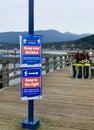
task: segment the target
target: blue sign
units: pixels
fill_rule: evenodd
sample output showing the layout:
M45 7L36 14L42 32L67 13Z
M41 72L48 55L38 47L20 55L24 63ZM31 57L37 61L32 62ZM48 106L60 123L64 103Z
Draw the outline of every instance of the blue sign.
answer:
M42 59L42 36L40 35L29 35L25 34L27 35L23 35L20 37L20 41L21 55L21 67L41 67Z
M38 99L42 98L42 73L40 72L42 72L41 68L25 68L21 69L21 96L22 100L26 100L29 99L27 100L32 99Z
M20 46L21 56L20 60L21 64L21 99L24 100L38 99L42 98L42 36L40 35L26 35L28 34L20 36Z

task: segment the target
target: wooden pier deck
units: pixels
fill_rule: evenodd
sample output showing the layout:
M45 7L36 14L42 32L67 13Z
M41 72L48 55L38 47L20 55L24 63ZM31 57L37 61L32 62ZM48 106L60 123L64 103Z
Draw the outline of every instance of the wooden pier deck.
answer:
M69 68L64 68L66 69L61 70L51 73L49 73L43 76L43 84L42 82L43 88L43 99L41 100L35 100L35 118L39 119L41 123L39 128L37 129L40 130L94 130L94 79L73 79L71 76ZM20 90L19 85L12 87L3 90L1 91L0 89L0 130L22 130L21 125L22 121L27 118L27 101L21 101L20 98Z

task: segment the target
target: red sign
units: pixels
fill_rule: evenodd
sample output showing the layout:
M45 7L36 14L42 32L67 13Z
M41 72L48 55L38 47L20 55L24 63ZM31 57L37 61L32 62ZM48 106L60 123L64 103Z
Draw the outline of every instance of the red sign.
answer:
M22 51L23 55L40 55L41 53L41 47L39 46L23 46Z
M39 77L33 77L31 78L22 78L22 88L37 88L41 86L40 83L41 85L41 78Z

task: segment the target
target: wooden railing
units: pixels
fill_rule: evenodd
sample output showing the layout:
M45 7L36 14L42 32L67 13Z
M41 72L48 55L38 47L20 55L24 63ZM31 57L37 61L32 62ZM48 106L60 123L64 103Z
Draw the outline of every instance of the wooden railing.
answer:
M42 69L45 74L51 72L59 70L65 67L70 65L73 60L73 55L45 55L43 56Z
M9 82L12 80L19 78L20 78L20 58L14 57L12 58L1 58L0 61L1 67L2 65L0 72L0 88L2 88L10 86ZM73 55L69 54L71 55L43 55L42 68L42 74L45 74L51 72L56 71L70 65L73 59Z

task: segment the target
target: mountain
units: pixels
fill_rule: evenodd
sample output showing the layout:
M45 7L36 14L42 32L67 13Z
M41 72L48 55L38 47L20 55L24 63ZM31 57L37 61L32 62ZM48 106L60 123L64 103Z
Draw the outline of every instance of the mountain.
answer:
M75 49L73 48L77 49L86 50L84 49L88 50L92 48L93 50L94 48L94 34L80 39L79 40L71 41L64 42L63 43L62 42L63 46L65 45L67 48L71 49ZM58 44L59 46L59 43L58 43L57 45L58 47L59 48ZM55 46L56 46L56 45L55 44Z
M70 33L71 32L62 33L58 31L54 30L46 30L42 31L44 30L38 30L40 31L35 31L35 34L39 34L43 35L43 41L44 43L53 42L58 42L67 41L71 41L79 39L86 36L91 35L89 34L81 34L81 35ZM14 43L19 43L19 36L23 34L26 34L28 32L3 32L5 33L0 33L0 44L1 42Z
M93 44L94 46L94 34L80 39L77 41L82 42L87 42L89 44Z
M0 33L0 42L14 43L19 43L19 36L23 34L26 34L28 32L3 32L5 33Z
M75 46L76 45L81 49L82 48L86 49L90 49L90 48L94 49L94 34L89 36L88 36L80 39L74 42Z
M52 49L50 48L54 49L63 50L61 49L67 50L65 49L74 50L80 50L78 49L83 50L85 49L88 50L91 48L94 49L94 33L93 35L87 36L83 38L77 39L79 40L70 41L58 42L48 43L44 43L43 46L44 48L48 48Z
M43 31L37 31L34 33L40 34L41 33L44 37L43 41L44 39L44 43L51 42L49 43L53 42L57 42L70 41L76 40L89 35L91 34L80 34L82 35L75 34L68 32L62 33L58 31L54 30L47 30Z

